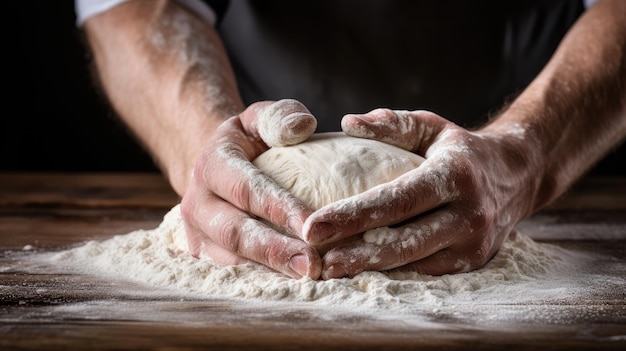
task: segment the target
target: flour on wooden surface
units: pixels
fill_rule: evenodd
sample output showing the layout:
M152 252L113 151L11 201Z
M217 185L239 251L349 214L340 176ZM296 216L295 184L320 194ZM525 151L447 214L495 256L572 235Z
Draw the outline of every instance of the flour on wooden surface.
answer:
M86 273L143 283L160 291L202 298L229 298L263 303L274 302L302 303L317 306L343 307L352 310L364 309L397 310L410 309L418 307L435 308L463 303L489 302L520 303L553 297L559 299L572 293L571 280L584 260L573 253L551 245L536 242L524 234L514 231L510 233L496 256L482 270L438 277L407 273L364 272L352 278L315 281L309 278L293 279L256 264L221 267L207 257L195 258L188 253L187 240L178 204L168 212L159 226L151 230L139 230L103 241L90 241L79 247L57 253L52 257L55 263ZM266 163L265 172L315 210L334 201L351 202L343 198L351 196L394 178L420 165L423 159L406 151L389 151L389 145L371 147L372 140L356 139L347 144L333 142L344 137L339 135L321 136L314 135L304 148L298 146L295 153L283 154L286 149L274 150L255 162L262 169ZM376 229L364 234L365 242L383 244L394 238L386 237L383 229ZM326 150L317 148L328 141L332 147ZM323 155L320 159L310 162L312 155ZM327 189L322 193L312 193L312 189ZM317 183L319 176L327 176L322 183ZM294 178L299 179L305 183L293 183ZM308 164L314 168L301 167Z
M326 281L315 281L308 278L293 279L258 265L251 264L223 267L214 264L210 258L193 258L186 249L186 238L178 205L165 216L159 227L152 230L139 230L103 241L91 241L81 246L55 254L53 260L58 264L65 264L80 272L143 283L166 292L174 293L203 298L229 298L244 299L251 302L277 302L306 303L318 306L340 306L352 309L399 309L420 306L437 307L474 299L486 292L492 292L491 298L514 301L533 300L539 296L543 298L551 294L559 295L567 291L567 286L561 285L576 261L572 254L552 245L537 243L524 234L513 232L504 243L498 254L483 268L472 272L438 277L405 273L387 274L376 272L364 272L352 278L334 279Z

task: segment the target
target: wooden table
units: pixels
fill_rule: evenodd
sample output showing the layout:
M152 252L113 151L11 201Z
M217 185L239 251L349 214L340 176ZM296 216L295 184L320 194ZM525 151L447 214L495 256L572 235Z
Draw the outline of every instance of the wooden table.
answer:
M551 206L518 226L538 240L600 253L603 258L598 267L611 267L618 288L613 291L569 304L554 305L505 305L487 306L497 313L523 316L527 311L554 310L549 318L533 320L514 319L496 324L463 318L463 311L453 314L431 314L423 317L433 323L427 328L404 323L401 317L394 321L344 315L330 319L305 309L287 307L270 311L246 308L223 300L180 300L143 293L142 286L136 290L122 289L103 279L84 275L40 272L24 263L31 251L23 249L33 247L38 251L58 250L89 239L103 239L137 229L156 228L164 214L180 200L158 174L34 174L0 173L0 349L246 349L391 349L536 349L626 349L626 284L620 283L626 281L626 179L584 179L571 191Z

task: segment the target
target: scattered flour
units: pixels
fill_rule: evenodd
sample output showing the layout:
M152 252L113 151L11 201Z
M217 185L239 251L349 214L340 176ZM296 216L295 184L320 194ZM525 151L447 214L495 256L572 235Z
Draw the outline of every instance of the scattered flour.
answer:
M464 304L536 302L546 298L561 299L574 291L571 282L585 260L574 253L549 244L535 242L529 237L516 231L510 233L496 256L482 269L470 272L438 277L408 273L364 272L352 278L315 281L307 277L297 280L283 275L260 265L250 264L223 267L216 264L209 258L194 258L187 251L187 240L178 204L168 212L159 226L151 230L141 230L113 237L105 241L90 241L81 246L52 254L51 259L55 265L65 265L74 271L142 283L159 291L200 298L241 299L247 302L305 304L318 307L343 308L350 310L407 311L417 308L436 309ZM315 209L334 201L361 192L419 166L424 159L405 151L396 153L395 158L383 157L387 146L375 146L376 152L372 152L371 141L362 139L353 140L353 145L339 144L328 150L317 150L318 144L328 141L328 136L314 136L295 154L282 154L283 150L277 150L254 162L273 164L276 172L272 177L288 176L278 182ZM364 235L366 242L383 244L394 238L375 228ZM311 195L311 189L327 189L329 185L333 190ZM294 177L306 180L305 184L288 184ZM357 166L354 170L346 172L346 163ZM345 156L352 153L353 160L341 159L337 155ZM320 160L310 161L312 155L321 155ZM331 175L318 184L320 175ZM416 245L418 238L413 241L401 245ZM343 138L331 133L330 139ZM319 168L301 167L305 163ZM373 254L371 260L380 259ZM344 182L334 183L338 178ZM458 262L461 267L466 263Z
M555 246L535 242L526 235L516 232L511 233L496 256L484 268L472 272L438 277L404 273L363 272L353 278L333 279L326 281L314 281L309 278L293 279L259 265L251 264L222 267L214 264L210 258L195 259L186 250L186 239L178 204L168 212L159 226L152 230L139 230L103 241L91 241L81 246L54 254L51 259L56 265L66 265L78 272L142 283L161 290L202 298L227 298L244 299L250 302L275 302L306 303L316 306L343 307L352 310L396 310L411 309L417 306L432 308L479 299L480 293L490 292L490 300L510 301L516 296L518 300L533 299L539 294L544 298L552 292L558 297L563 291L562 282L554 276L569 276L564 270L575 270L576 258L569 253ZM530 284L534 294L529 294L523 287Z

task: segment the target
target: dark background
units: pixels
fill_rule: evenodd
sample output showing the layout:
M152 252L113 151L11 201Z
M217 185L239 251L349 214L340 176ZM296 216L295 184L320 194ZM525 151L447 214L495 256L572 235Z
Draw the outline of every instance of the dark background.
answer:
M5 76L9 78L4 90L4 106L0 129L0 171L158 171L151 159L117 118L93 83L88 70L89 59L76 25L72 0L55 0L32 3L20 1L5 2L0 6L6 19L15 16L16 21L4 30L5 42L3 59ZM594 175L626 175L626 146L621 145L589 172Z
M1 170L24 171L158 171L152 161L117 118L94 85L89 72L89 60L80 35L75 25L74 5L72 0L35 1L35 3L14 0L1 5L5 17L10 15L20 19L14 26L5 30L5 60L9 61L4 68L8 71L9 83L5 88L5 104L0 128L2 161L0 165Z

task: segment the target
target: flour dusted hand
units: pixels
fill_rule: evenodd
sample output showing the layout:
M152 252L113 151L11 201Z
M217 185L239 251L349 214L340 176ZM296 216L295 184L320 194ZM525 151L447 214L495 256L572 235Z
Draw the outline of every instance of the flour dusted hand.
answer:
M470 270L481 267L494 255L513 226L530 211L530 202L525 193L524 179L529 179L525 165L528 156L514 152L524 140L523 129L495 133L469 132L432 113L424 111L397 111L378 109L364 115L346 115L341 123L344 130L349 135L380 140L427 157L423 164L389 182L347 199L332 203L314 212L305 222L303 236L310 244L330 246L330 250L324 255L322 277L326 279L354 275L367 270L407 270L436 275Z
M276 102L262 102L251 105L244 112L223 122L215 132L197 160L189 186L181 202L181 210L185 225L190 251L194 256L207 255L219 264L238 264L250 261L259 263L293 277L309 276L314 279L320 278L321 260L316 250L297 237L301 233L303 222L311 212L307 206L256 168L251 161L269 148L259 132L259 125L267 124L266 119L270 119L274 125L274 134L269 135L269 141L292 142L308 138L316 128L316 120L302 104L293 100L281 100ZM275 228L287 234L281 234Z

